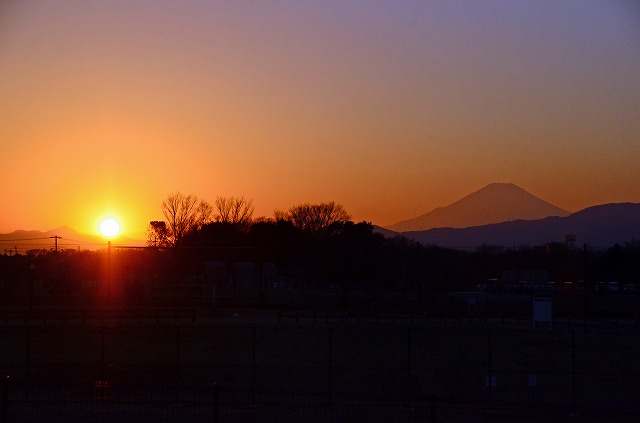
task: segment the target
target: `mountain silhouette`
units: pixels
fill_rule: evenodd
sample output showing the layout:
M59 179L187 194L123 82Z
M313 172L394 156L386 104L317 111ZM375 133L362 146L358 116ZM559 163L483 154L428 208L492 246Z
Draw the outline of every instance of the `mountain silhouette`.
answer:
M555 242L564 242L566 234L574 234L576 246L586 244L593 248L602 249L633 240L640 241L640 203L616 203L590 207L565 217L552 216L536 220L518 220L466 228L436 228L424 231L411 231L402 233L406 237L427 245L436 245L448 247L476 248L483 245L490 245L508 247L526 245L532 246Z
M516 220L530 220L539 219L550 216L566 216L570 213L543 200L531 194L514 184L508 183L492 183L479 190L472 193L446 207L440 207L418 217L402 221L386 227L388 229L398 232L417 231L435 228L463 228L497 223Z

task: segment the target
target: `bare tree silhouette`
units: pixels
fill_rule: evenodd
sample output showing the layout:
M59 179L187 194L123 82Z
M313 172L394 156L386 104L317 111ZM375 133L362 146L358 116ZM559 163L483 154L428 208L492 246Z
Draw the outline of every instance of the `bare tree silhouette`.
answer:
M253 202L242 197L218 197L215 202L216 207L218 212L215 216L215 222L228 223L242 226L246 226L251 223L254 210Z
M294 206L287 211L274 211L274 217L278 220L282 220L291 221L297 228L314 234L318 234L335 222L345 222L350 220L351 216L341 204L333 202L314 204L306 203Z
M151 221L147 230L147 245L153 247L165 247L170 245L169 236L169 232L165 221Z
M213 210L212 206L194 195L184 195L179 192L177 192L168 196L166 200L162 202L162 210L165 217L167 226L169 243L174 246L178 246L185 235L211 221Z

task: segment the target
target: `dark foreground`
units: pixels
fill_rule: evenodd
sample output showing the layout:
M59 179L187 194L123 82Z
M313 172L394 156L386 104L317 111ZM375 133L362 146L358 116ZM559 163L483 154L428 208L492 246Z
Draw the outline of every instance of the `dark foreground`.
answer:
M218 318L177 317L134 318L129 317L5 320L0 326L0 371L9 376L2 381L1 422L63 421L68 422L300 422L559 422L637 422L640 414L637 394L640 390L640 332L633 322L557 322L552 330L532 328L530 322L468 319L432 320L397 317L392 319L352 319L335 316L284 316L265 311L237 310L219 313Z

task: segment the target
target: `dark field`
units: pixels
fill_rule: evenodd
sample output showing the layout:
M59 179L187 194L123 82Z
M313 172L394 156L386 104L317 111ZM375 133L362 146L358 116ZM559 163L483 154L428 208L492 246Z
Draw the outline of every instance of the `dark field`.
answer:
M46 321L9 321L0 327L0 370L10 376L8 387L8 415L15 421L41 421L38 409L64 416L67 421L124 421L128 420L214 421L214 381L220 388L220 421L313 421L312 415L318 421L428 421L434 417L439 421L548 421L547 411L577 421L632 421L640 411L637 400L640 389L640 333L634 325L586 325L557 327L553 330L533 329L526 322L414 321L349 322L313 320L278 322L277 314L242 312L217 319L139 320L130 319ZM490 391L485 384L487 375L495 376L495 387ZM612 420L584 420L598 415L611 416ZM448 409L458 410L447 418ZM435 403L438 413L430 414Z

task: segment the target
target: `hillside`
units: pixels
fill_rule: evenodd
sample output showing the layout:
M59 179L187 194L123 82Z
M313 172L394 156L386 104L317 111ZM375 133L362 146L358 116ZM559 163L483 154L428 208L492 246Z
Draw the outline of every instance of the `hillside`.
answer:
M633 240L640 240L640 203L617 203L591 207L564 217L554 216L536 220L520 220L466 228L436 228L424 231L410 231L402 234L424 244L468 248L474 248L484 245L497 245L507 247L525 245L541 245L551 242L564 242L566 233L574 234L576 238L575 243L579 246L586 244L594 248L600 249Z
M568 212L545 201L529 193L516 185L509 183L493 183L459 200L448 206L437 208L427 213L412 219L405 220L386 227L388 229L399 232L427 230L434 228L460 228L484 225L516 220L532 220L544 218L550 216L568 216Z

